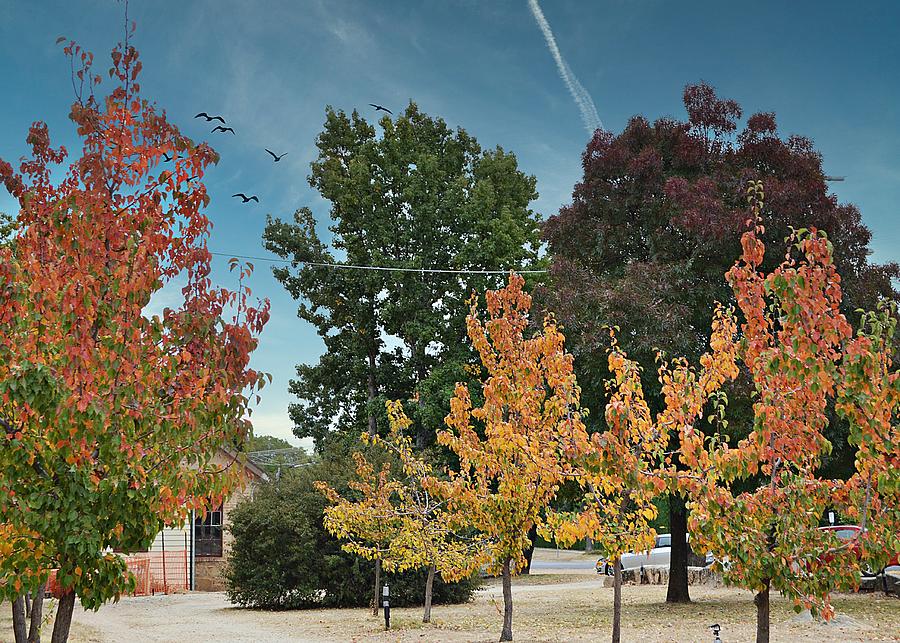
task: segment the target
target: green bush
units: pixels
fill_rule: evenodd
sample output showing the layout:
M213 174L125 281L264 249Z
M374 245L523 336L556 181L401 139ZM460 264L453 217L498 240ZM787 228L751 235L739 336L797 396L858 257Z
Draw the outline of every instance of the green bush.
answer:
M326 500L313 487L314 480L324 480L340 492L346 491L347 481L353 472L349 458L333 457L313 465L285 471L279 479L259 486L252 499L243 501L230 514L230 530L234 537L226 571L226 592L232 602L243 606L267 609L289 609L319 607L359 607L369 605L374 591L374 563L341 550L339 542L324 529L322 521ZM382 574L383 582L390 585L391 605L398 607L423 604L426 570L416 570L398 574ZM470 600L480 581L474 579L445 584L439 576L434 581L433 604L458 603Z

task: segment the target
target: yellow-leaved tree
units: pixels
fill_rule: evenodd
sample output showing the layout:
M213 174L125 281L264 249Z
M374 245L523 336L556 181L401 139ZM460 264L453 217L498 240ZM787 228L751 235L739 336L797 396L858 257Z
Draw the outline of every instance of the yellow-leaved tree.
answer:
M379 469L360 452L355 453L357 479L349 483L355 498L346 498L323 482L316 483L316 488L325 495L332 504L326 508L324 522L326 529L335 536L346 541L342 546L344 550L380 562L385 571L392 572L426 567L428 571L425 590L423 622L430 623L434 575L439 572L446 581L454 581L470 575L483 561L484 549L479 538L464 538L453 532L458 519L446 510L446 503L432 492L434 477L431 465L414 453L411 438L403 432L412 425L399 402L388 401L386 405L390 424L390 433L384 438L363 433L362 440L381 448L397 463L398 471L392 471L390 459ZM379 582L376 578L376 601Z
M482 386L483 404L474 407L468 386L458 383L445 421L449 429L438 434L438 442L450 448L459 457L460 469L444 481L436 481L435 488L447 499L458 523L474 527L488 542L490 557L487 570L502 574L504 613L501 641L512 640L512 611L511 576L525 564L524 551L530 544L528 530L543 523L542 513L554 497L568 469L566 453L573 434L585 431L579 415L579 392L572 366L572 356L564 350L564 337L550 317L534 335L528 338L531 297L523 291L524 279L511 272L507 287L486 293L488 318L483 322L474 303L467 318L467 330L485 372Z

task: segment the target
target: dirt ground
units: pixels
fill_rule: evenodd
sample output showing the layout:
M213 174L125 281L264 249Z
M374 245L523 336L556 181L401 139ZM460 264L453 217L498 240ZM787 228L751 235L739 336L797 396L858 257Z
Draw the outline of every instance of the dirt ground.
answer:
M97 613L75 611L72 643L126 643L213 640L235 642L354 641L448 641L497 641L500 632L502 599L499 583L492 579L467 605L434 606L432 625L421 624L421 608L392 609L392 631L383 632L383 620L362 609L268 612L233 608L222 593L203 593L124 599L118 604L106 606ZM721 623L723 642L754 641L755 611L750 592L722 587L691 587L691 605L666 605L664 586L624 586L622 641L689 643L712 641L707 625ZM609 638L612 608L612 588L604 588L600 577L561 566L565 573L546 573L515 579L513 588L515 641L603 641ZM900 599L877 594L834 596L838 618L828 626L791 613L788 603L779 596L772 597L772 641L829 643L833 642L900 641ZM576 560L579 554L550 551L538 552L542 560ZM7 616L0 626L4 636L10 633Z

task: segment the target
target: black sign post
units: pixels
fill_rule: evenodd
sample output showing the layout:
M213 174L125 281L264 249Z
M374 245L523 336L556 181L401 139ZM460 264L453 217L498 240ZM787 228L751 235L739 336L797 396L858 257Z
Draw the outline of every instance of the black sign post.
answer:
M385 624L385 630L390 630L390 616L389 593L389 586L384 584L383 589L383 608Z

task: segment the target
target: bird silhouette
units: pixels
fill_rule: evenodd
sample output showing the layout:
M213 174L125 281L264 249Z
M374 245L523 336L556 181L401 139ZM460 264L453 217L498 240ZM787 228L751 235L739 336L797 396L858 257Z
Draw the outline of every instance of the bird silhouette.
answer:
M256 195L248 196L242 193L238 193L231 196L234 197L238 197L242 199L242 203L246 203L252 200L259 203L259 199Z
M392 111L380 105L370 103L369 105L373 107L377 111L383 111L391 115L393 115Z
M227 123L224 118L220 116L209 116L206 112L202 112L197 114L194 118L198 118L202 117L206 119L207 123L211 121L216 120L220 121L223 125Z
M229 127L216 126L211 132L213 133L218 131L225 132L230 132L235 135L233 128Z
M288 153L284 153L280 155L277 155L269 149L265 148L265 151L269 153L274 159L274 162L278 162Z
M163 156L164 162L170 162L174 159L166 153L163 153Z

